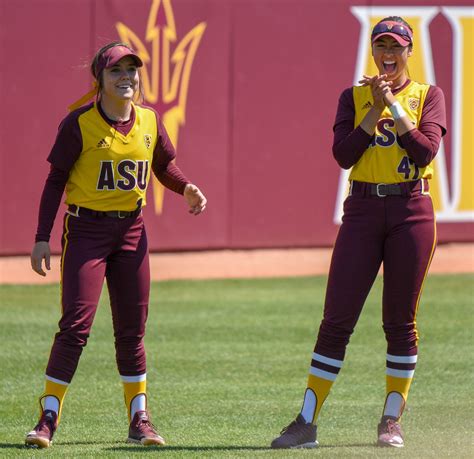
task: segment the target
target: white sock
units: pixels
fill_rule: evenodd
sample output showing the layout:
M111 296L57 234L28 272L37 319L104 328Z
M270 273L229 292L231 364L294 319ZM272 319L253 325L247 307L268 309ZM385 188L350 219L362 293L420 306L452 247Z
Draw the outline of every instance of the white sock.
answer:
M398 419L400 416L404 401L402 395L396 392L391 392L388 396L386 401L383 416L391 416Z
M305 393L304 399L303 406L301 410L301 414L307 423L312 423L314 417L316 406L316 396L312 389L307 389Z
M59 402L57 398L53 396L46 396L43 403L43 410L51 410L57 413L58 415L59 411Z
M146 395L144 394L139 394L132 400L131 407L131 418L132 420L134 416L137 411L145 411L146 409Z

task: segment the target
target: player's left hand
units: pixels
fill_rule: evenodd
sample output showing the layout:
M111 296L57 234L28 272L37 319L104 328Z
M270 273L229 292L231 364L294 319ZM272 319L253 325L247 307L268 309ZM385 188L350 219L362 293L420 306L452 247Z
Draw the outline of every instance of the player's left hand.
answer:
M184 196L190 208L189 213L196 215L200 214L201 212L205 210L207 202L206 198L203 194L198 187L193 184L187 184L184 190Z

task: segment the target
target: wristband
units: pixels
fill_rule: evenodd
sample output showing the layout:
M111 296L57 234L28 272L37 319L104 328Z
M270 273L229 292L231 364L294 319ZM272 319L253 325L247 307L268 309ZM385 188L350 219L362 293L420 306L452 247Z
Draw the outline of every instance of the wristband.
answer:
M405 111L401 105L399 101L395 101L389 108L394 120L397 120L407 115Z

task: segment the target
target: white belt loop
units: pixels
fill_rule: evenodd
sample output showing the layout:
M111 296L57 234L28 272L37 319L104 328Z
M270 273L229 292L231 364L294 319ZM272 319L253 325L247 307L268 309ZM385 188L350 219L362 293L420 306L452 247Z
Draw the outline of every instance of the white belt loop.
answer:
M76 209L74 213L69 210L70 209L66 210L66 214L67 213L75 217L79 217L79 213L80 207L75 205Z
M349 187L349 191L348 196L352 196L353 186L354 181L352 180L350 180L349 183L350 183Z

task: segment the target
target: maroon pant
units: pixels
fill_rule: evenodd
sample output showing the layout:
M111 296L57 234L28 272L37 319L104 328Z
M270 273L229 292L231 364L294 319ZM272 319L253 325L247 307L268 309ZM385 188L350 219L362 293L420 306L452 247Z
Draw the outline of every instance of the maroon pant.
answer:
M82 215L78 217L66 214L64 220L64 229L62 241L63 252L61 264L62 274L62 316L59 322L59 331L55 336L46 372L48 376L67 382L71 381L77 367L82 350L87 342L101 292L106 277L110 300L114 330L117 365L121 375L135 376L146 372L146 359L143 341L148 310L150 283L150 276L147 239L142 216L122 218L103 216Z
M370 195L370 185L357 187L344 203L344 215L334 248L330 269L323 317L315 349L317 353L340 360L344 358L345 350L367 297L382 263L384 268L383 281L383 325L388 345L388 353L394 355L413 355L417 353L418 338L415 319L423 284L436 244L436 233L434 215L431 197L422 193L421 182L411 190L407 189L405 196L391 196L381 197Z

